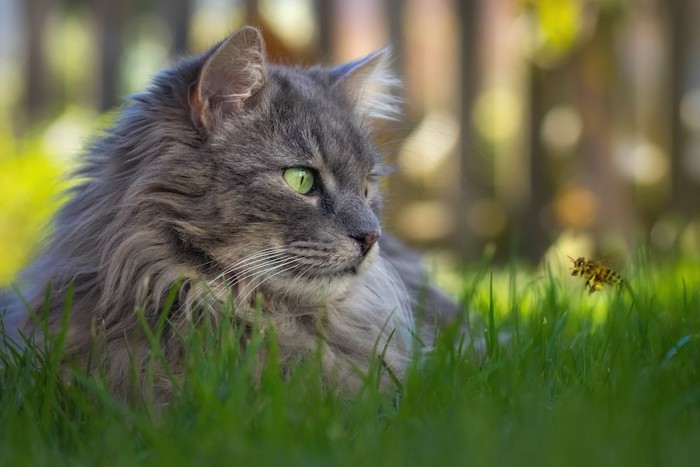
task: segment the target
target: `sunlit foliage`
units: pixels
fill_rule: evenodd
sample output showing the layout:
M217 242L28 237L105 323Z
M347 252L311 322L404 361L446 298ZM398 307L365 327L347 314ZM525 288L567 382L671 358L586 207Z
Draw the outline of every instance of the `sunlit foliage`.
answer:
M2 192L0 199L0 285L8 285L21 266L28 260L35 248L39 239L51 216L61 203L62 177L67 167L61 160L51 156L45 149L41 141L31 140L21 143L0 135L0 185Z

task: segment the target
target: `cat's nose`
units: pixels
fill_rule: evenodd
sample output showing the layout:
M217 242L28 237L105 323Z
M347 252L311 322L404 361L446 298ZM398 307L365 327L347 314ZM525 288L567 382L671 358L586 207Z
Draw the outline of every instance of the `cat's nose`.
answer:
M360 246L361 252L365 257L372 247L378 240L380 237L380 232L372 232L356 236L351 236L356 240Z

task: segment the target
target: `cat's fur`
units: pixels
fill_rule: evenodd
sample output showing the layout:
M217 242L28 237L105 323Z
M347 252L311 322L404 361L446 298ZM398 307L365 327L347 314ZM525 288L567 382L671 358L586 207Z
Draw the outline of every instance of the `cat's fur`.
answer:
M389 88L397 82L389 72L386 51L335 68L291 68L267 64L262 38L256 28L241 29L203 55L185 59L157 76L147 91L132 98L113 127L95 141L86 155L70 200L59 213L45 251L21 274L23 300L8 300L5 327L12 336L37 334L31 315L42 309L48 286L50 328L58 328L69 283L74 290L65 348L77 358L88 354L95 338L107 363L109 381L117 392L126 394L131 371L144 369L149 346L136 317L136 307L143 307L147 321L154 326L168 291L181 280L182 286L162 342L175 370L182 352L175 335L206 314L217 320L229 296L234 298L237 321L251 321L257 300L261 300L263 316L275 326L282 364L304 358L322 342L325 376L350 389L359 383L357 369L368 369L374 348L385 349L384 360L400 377L412 353L416 301L422 286L430 324L455 314L456 305L423 280L418 259L386 235L377 246L382 199L376 181L385 169L371 141L370 121L394 117L397 107ZM288 167L310 167L317 173L318 185L306 196L293 191L282 176ZM169 382L164 375L159 381L165 393Z

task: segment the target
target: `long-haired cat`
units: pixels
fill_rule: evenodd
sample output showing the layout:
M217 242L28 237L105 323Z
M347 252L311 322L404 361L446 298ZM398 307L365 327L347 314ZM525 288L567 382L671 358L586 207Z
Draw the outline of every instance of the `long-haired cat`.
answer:
M244 27L201 56L185 59L158 75L146 91L133 96L112 128L95 140L85 155L71 199L56 216L51 235L42 253L21 274L22 299L6 296L5 332L18 341L20 335L41 339L35 317L44 310L47 288L49 331L60 327L67 290L73 289L65 350L79 360L90 352L97 338L110 384L119 394L127 394L133 370L143 370L150 348L134 310L143 309L149 325L155 325L168 292L178 283L181 290L169 314L162 345L175 373L183 354L176 337L205 314L217 321L228 300L234 300L236 321L247 323L258 305L275 330L282 364L302 359L322 342L324 377L350 389L359 385L358 370L368 369L374 350L386 348L383 360L400 378L411 355L415 329L414 314L419 289L424 285L418 259L381 231L379 219L383 200L377 185L386 168L371 141L371 122L396 116L397 104L389 89L395 85L385 50L337 67L292 68L268 64L261 34L255 28ZM424 295L429 325L455 314L457 306L429 284ZM158 384L167 394L168 379L161 375Z

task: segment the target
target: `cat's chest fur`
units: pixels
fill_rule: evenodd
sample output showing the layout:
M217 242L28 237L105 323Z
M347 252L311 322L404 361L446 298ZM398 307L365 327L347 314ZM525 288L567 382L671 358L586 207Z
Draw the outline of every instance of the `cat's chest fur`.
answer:
M309 305L294 299L271 296L264 298L261 304L264 313L274 326L282 360L295 360L315 353L321 344L324 367L331 379L342 387L354 389L361 383L358 375L368 370L374 359L382 358L397 376L402 376L411 355L415 329L411 299L401 279L384 259L379 258L363 275L357 278L342 293L332 294L320 305ZM388 379L382 383L390 384Z

